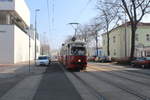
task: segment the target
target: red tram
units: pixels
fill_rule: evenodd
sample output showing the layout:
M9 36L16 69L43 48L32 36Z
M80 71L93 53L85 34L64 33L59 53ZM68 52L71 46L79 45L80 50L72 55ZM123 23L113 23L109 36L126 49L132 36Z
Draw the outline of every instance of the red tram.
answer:
M62 45L62 47L60 53L60 59L59 57L60 62L64 64L66 68L66 69L73 70L85 70L87 66L87 60L86 51L86 47L85 42L73 41Z

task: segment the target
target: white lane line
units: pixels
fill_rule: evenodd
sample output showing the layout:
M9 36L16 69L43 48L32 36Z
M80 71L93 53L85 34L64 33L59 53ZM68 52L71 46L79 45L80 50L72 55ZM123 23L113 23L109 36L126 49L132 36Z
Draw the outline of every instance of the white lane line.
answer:
M19 83L13 88L9 91L3 96L2 95L2 99L1 97L0 100L32 100L36 92L41 80L43 75L37 75L35 76L31 76L25 79Z

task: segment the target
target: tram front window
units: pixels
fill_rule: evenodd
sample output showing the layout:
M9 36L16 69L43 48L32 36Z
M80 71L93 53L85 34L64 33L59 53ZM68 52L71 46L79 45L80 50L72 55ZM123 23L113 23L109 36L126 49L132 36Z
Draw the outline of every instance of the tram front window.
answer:
M72 47L71 52L72 55L83 55L81 56L86 55L86 51L84 47Z

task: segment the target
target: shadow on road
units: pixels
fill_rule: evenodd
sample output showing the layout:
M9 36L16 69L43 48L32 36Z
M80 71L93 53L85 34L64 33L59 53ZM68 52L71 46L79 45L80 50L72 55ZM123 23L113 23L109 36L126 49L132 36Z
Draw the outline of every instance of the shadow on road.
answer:
M64 73L59 66L59 64L57 63L53 63L49 65L46 70L44 74L39 87L37 91L36 95L35 95L33 100L82 100L80 96L72 84L69 80L65 75Z

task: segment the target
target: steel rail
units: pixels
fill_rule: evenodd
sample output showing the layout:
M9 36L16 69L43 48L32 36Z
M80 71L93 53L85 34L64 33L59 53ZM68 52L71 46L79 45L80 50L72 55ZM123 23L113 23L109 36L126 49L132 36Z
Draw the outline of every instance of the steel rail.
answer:
M138 84L148 86L146 87L150 87L150 83L146 83L139 81L135 80L125 77L115 74L114 73L105 71L104 73L106 73L113 76L118 77L122 79L125 79ZM97 68L90 67L90 69L100 70L98 71L102 70L98 68ZM107 70L108 69L110 68L106 68ZM102 68L103 69L105 69L105 68ZM117 72L120 73L122 72Z
M129 88L124 85L115 83L111 81L99 76L95 74L90 72L85 72L88 74L92 76L101 81L103 81L108 84L113 85L113 86L122 90L137 97L141 99L142 100L150 100L150 97L144 96L146 95L141 94L136 91Z
M130 75L138 76L138 77L146 78L146 79L150 79L150 78L148 78L150 76L150 73L148 74L149 73L139 72L135 70L121 70L120 73L130 74ZM100 66L109 66L109 67L116 68L116 69L123 69L123 68L119 68L112 65L100 65ZM141 75L144 75L144 76L141 76ZM143 77L146 76L146 77ZM136 73L134 74L134 73ZM135 74L136 74L136 75ZM138 75L137 75L138 74ZM147 77L148 76L148 77Z
M104 96L94 88L81 78L74 72L70 72L75 78L79 80L79 82L80 82L85 86L86 86L91 93L98 99L96 100L106 100ZM62 65L59 63L59 68L61 68L65 74L66 71L63 66L65 65L60 66ZM65 75L67 76L66 73Z
M96 100L106 100L104 96L94 88L86 82L74 72L72 72L72 75L78 79L83 85L84 83L84 87L85 85L91 93L98 99Z

